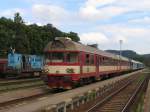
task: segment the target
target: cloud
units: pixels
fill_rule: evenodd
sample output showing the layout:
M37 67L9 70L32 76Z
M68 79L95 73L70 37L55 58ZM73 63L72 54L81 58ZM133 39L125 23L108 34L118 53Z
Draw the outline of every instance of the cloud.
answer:
M106 7L98 9L94 7L86 7L80 8L80 12L79 13L80 15L83 19L92 20L107 19L109 19L113 17L121 14L126 12L128 9L120 7L109 6L111 7Z
M60 5L53 3L54 4L50 3L45 4L46 0L43 1L44 4L38 3L37 5L36 3L32 5L32 14L35 21L42 24L51 23L58 27L68 24L67 25L73 26L77 26L85 24L92 24L98 22L102 21L100 20L105 20L112 21L110 20L114 17L117 17L124 14L125 15L127 14L125 13L136 11L141 9L136 8L139 7L139 1L137 2L134 0L94 0L88 0L83 3L76 10L69 10L65 7L63 7L59 4ZM143 1L148 1L142 3L146 4L149 1L145 0ZM137 5L133 6L135 5L132 5L133 3ZM33 0L31 1L35 1L37 0ZM141 0L140 3L142 4ZM132 3L131 5L130 2ZM27 1L29 0L25 0ZM50 0L49 2L51 2Z
M106 19L110 19L114 17L129 13L130 12L146 11L150 11L150 0L137 0L139 1L135 0L88 0L80 7L79 12L79 14L83 19L93 21L97 21Z
M149 40L148 35L150 35L150 29L139 27L131 27L127 25L117 24L119 25L113 25L115 24L111 25L111 24L109 25L101 26L97 27L97 30L100 31L104 32L105 35L109 35L109 36L111 43L112 44L108 45L107 49L111 48L114 49L118 49L119 40L123 40L123 49L129 49L134 50L140 53L149 53L150 51L150 45L149 47L150 39Z
M8 17L13 18L15 13L18 12L22 15L20 16L24 16L26 13L27 12L23 9L17 8L13 8L15 9L9 9L1 11L0 12L0 16Z
M34 17L35 15L35 18L40 20L41 22L45 23L45 24L50 22L51 23L57 24L64 21L68 18L69 18L70 15L69 15L68 11L67 11L63 8L59 6L51 5L39 4L35 4L34 6L33 4L32 11Z
M109 39L106 37L107 36L102 33L98 32L89 32L87 33L83 33L79 35L80 39L81 42L85 44L96 44L103 45L109 42Z
M113 43L119 43L119 42L121 39L123 43L127 43L128 39L127 41L127 37L123 36L125 35L117 34L116 36L112 36L111 41Z
M41 4L46 3L44 4L52 2L51 0L21 0L27 3L34 4L39 4L40 3Z
M120 37L121 40L121 38L126 42L128 41L126 40L139 39L144 39L142 40L146 39L149 40L149 39L145 37L148 35L150 35L150 29L138 27L129 27L131 26L121 24L115 25L111 24L113 25L110 24L110 25L101 26L97 27L97 30L103 31L103 32L108 34L112 37L115 38L113 37L118 37L116 38Z
M148 16L146 16L142 18L138 18L130 20L129 19L129 23L136 24L141 24L145 25L146 23L146 25L150 24L150 17Z
M133 10L139 11L146 10L150 10L150 0L117 0L116 3L116 5L124 6L129 8Z
M127 12L130 9L128 9L124 7L109 5L110 4L115 2L117 0L89 0L83 5L85 6L80 7L79 12L79 14L82 18L90 20L94 20L105 19L111 18L120 14ZM104 6L107 5L109 6ZM105 7L102 7L103 6Z

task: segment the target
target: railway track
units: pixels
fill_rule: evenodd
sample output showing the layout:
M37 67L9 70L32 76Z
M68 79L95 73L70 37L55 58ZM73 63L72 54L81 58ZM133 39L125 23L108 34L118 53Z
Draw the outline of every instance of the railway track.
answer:
M37 101L37 102L43 99L44 99L48 96L50 96L54 94L62 94L60 93L65 91L61 90L52 90L48 88L39 87L38 89L41 89L39 88L43 89L43 91L39 93L35 93L34 95L30 95L25 97L17 98L19 99L9 100L4 102L0 102L0 112L6 112L2 110L8 109L12 107L16 107L17 109L17 107L22 105L27 104L33 101Z
M145 79L144 77L139 77L141 78L136 78L132 80L129 80L124 86L120 88L116 91L112 93L106 97L102 100L98 102L86 111L87 112L126 112L129 108L129 107L133 100L136 94L138 94L139 89L141 88L143 83L144 83Z
M16 80L4 81L0 81L0 93L6 92L19 89L33 87L43 86L44 84L44 82L39 78L33 78L31 79L24 79Z
M48 91L49 90L38 93L35 94L30 96L23 97L16 99L3 102L0 103L0 110L12 107L12 106L16 106L24 103L25 100L26 102L26 103L31 101L32 100L33 100L37 98L43 97L49 94L53 94L52 93L50 90ZM40 87L39 88L40 90Z

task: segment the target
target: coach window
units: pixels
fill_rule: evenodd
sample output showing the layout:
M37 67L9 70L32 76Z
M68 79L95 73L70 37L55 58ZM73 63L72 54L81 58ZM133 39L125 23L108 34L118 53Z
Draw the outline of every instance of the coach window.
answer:
M62 52L52 52L51 57L51 62L64 62L64 53Z
M94 55L91 55L90 58L90 65L94 65Z
M66 62L73 63L77 63L78 61L78 53L70 52L72 53L67 53L66 56Z
M101 60L101 65L105 66L105 62L106 58L104 57L102 57Z
M115 65L114 60L115 59L111 59L111 66L114 66Z
M104 57L100 57L100 65L104 65Z
M105 66L106 66L106 62L107 60L104 56L103 58L102 65Z
M64 62L64 53L62 52L53 52L49 53L46 53L45 56L46 60L45 58L46 63L50 62L61 63L59 62Z
M90 62L90 55L88 54L86 54L85 60L85 64L89 64Z

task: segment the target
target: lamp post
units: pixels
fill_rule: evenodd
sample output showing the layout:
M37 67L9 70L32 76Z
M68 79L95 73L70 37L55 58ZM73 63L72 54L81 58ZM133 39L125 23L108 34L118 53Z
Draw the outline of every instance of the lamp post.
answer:
M123 40L119 40L120 46L120 58L121 60L122 52L122 46Z
M119 56L120 64L119 63L120 67L120 71L121 69L121 62L122 50L122 46L123 40L119 40L120 46L120 52Z

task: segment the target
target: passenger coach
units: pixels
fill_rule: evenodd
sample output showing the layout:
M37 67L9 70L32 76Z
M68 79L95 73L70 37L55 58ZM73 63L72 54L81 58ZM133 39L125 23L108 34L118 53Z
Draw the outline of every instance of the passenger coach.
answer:
M75 42L68 38L61 37L57 37L54 41L48 43L44 50L45 56L44 77L45 82L47 83L50 88L62 88L69 89L79 84L84 84L88 82L90 82L101 79L101 78L115 75L117 73L130 70L132 69L132 65L130 60L127 58L116 55L102 51L96 48L84 45L80 43Z

